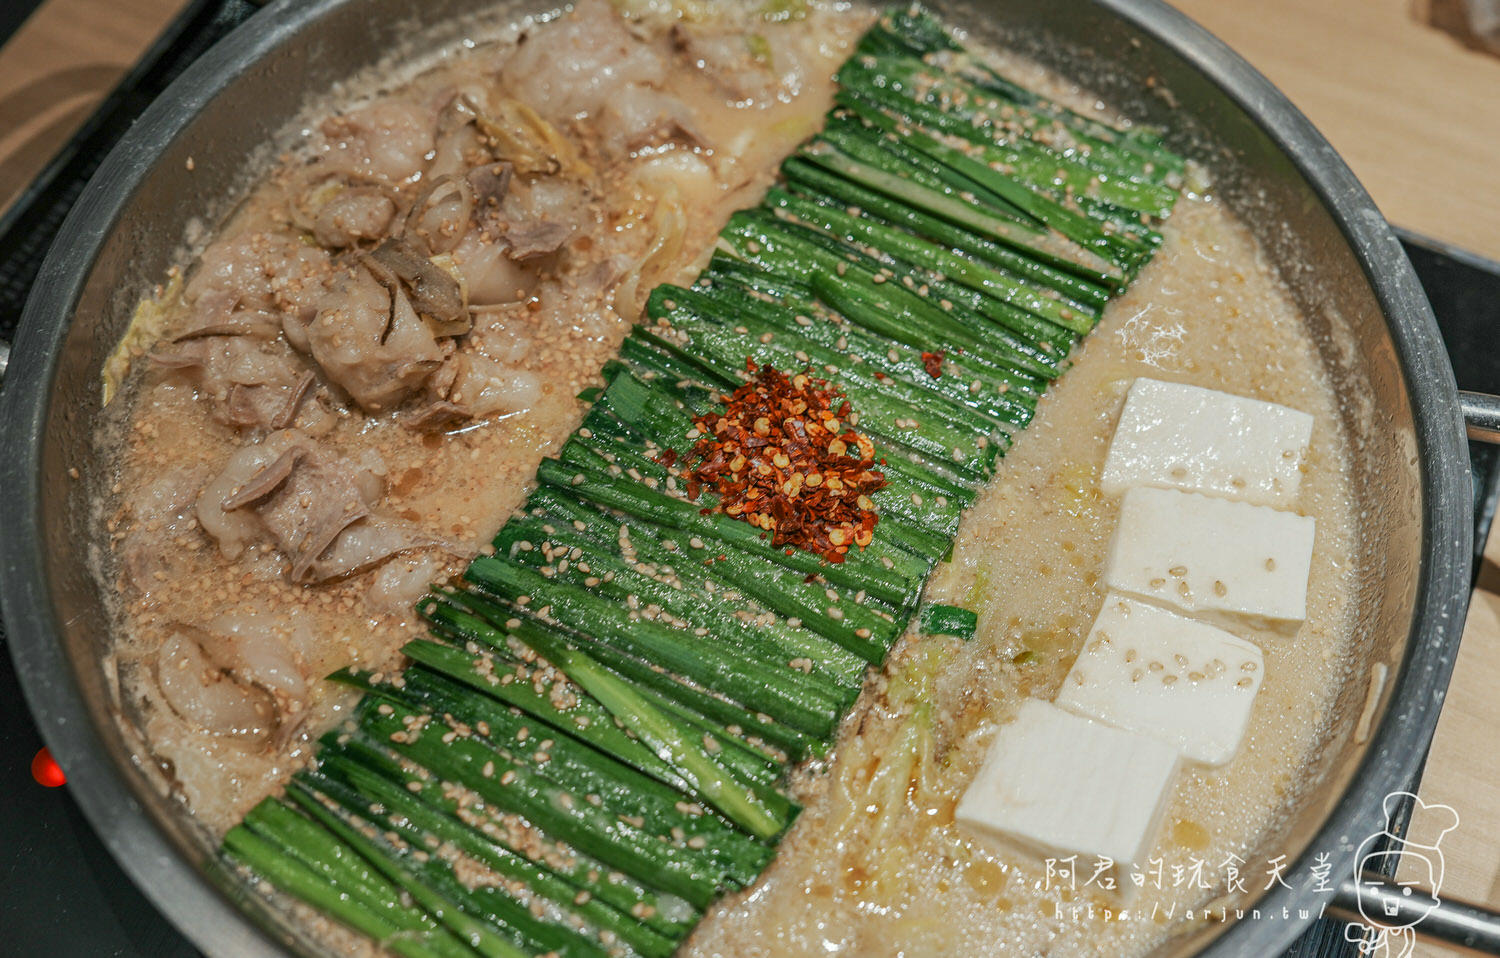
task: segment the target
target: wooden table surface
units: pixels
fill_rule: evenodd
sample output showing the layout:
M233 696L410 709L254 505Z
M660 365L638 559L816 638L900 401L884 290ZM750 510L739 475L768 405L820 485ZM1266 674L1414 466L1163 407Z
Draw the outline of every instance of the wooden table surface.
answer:
M1493 152L1500 143L1500 59L1471 51L1414 18L1409 0L1175 0L1179 7L1226 41L1278 84L1340 150L1389 218L1397 224L1500 260L1500 171ZM182 0L49 0L0 52L0 207L30 180L93 105L182 6ZM1441 893L1500 906L1500 754L1494 730L1500 726L1500 534L1499 533L1488 544L1486 565L1471 608L1461 651L1421 788L1424 801L1446 803L1458 810L1462 824L1443 841L1447 864ZM1422 836L1426 819L1419 811L1411 834ZM1425 947L1419 954L1448 954Z

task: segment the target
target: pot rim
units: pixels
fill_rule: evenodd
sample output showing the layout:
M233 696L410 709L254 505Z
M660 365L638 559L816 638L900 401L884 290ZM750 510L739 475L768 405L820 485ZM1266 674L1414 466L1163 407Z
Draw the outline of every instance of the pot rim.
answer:
M44 739L69 776L70 791L111 853L152 902L197 946L213 955L275 955L282 945L188 861L138 799L122 770L98 758L107 753L61 645L43 565L40 502L41 438L62 345L81 293L101 249L144 176L188 124L254 63L347 0L275 0L193 63L149 108L109 154L65 220L32 289L0 399L0 489L0 601L21 686ZM1264 913L1317 905L1309 868L1314 852L1334 849L1334 868L1349 871L1359 841L1384 826L1380 799L1410 782L1424 759L1446 690L1468 601L1469 559L1472 549L1467 453L1453 375L1428 302L1394 234L1352 172L1311 123L1265 77L1218 39L1161 0L1093 0L1100 6L1176 53L1236 103L1291 161L1337 223L1381 305L1411 400L1422 485L1423 557L1402 666L1391 687L1389 705L1348 786L1287 874L1310 876L1289 887L1276 886L1255 903ZM1207 946L1204 954L1276 954L1306 927L1296 921L1234 922Z
M1355 876L1357 848L1363 840L1386 829L1383 798L1412 784L1425 761L1449 682L1469 602L1473 542L1471 480L1465 430L1452 369L1428 299L1394 231L1346 163L1304 114L1269 80L1223 42L1188 17L1156 0L1096 0L1099 4L1164 43L1215 84L1253 120L1285 154L1332 215L1375 294L1385 318L1411 402L1421 484L1422 560L1402 662L1389 691L1388 705L1345 789L1301 854L1287 864L1287 874L1301 880L1274 886L1252 904L1264 914L1297 916L1299 907L1312 910L1313 920L1235 921L1203 949L1203 955L1276 955L1288 948L1333 898L1311 871L1320 853L1331 853L1333 886Z

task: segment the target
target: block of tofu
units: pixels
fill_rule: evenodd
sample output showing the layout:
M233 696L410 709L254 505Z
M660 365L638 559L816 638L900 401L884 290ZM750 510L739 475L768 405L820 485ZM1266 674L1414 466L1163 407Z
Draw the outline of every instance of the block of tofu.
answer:
M1065 857L1076 853L1084 863L1106 858L1122 871L1116 885L1128 889L1122 870L1143 863L1150 851L1163 814L1169 803L1180 760L1177 751L1159 740L1096 723L1039 700L1024 701L1013 721L999 730L976 777L962 797L955 811L956 821L971 830L1045 857Z
M1307 587L1314 541L1315 519L1260 506L1151 487L1135 487L1126 492L1106 562L1105 587L1169 604L1204 616L1239 618L1284 629L1305 619Z
M1209 765L1222 765L1234 756L1245 733L1265 667L1259 647L1211 625L1111 592L1054 701L1057 706L1115 727L1152 736L1176 748L1185 758Z
M1194 386L1138 377L1130 388L1108 452L1101 479L1101 490L1107 495L1118 495L1135 485L1171 488L1287 509L1295 505L1301 478L1300 466L1308 448L1314 417L1286 406Z

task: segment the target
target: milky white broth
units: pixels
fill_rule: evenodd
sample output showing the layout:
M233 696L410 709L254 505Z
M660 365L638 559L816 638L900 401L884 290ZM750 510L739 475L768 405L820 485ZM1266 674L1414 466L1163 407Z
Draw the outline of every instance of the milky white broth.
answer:
M686 955L1127 955L1147 952L1173 930L1169 917L1224 894L1229 861L1249 890L1264 888L1271 864L1251 855L1300 787L1298 773L1317 747L1334 692L1344 680L1352 611L1354 524L1343 437L1337 432L1333 395L1301 318L1245 228L1212 199L1184 198L1166 226L1162 250L1075 354L1075 366L1053 386L960 528L952 562L939 568L925 596L978 611L980 631L973 641L910 639L893 653L889 674L936 641L944 650L932 697L936 750L926 787L913 793L878 846L844 820L876 819L883 809L839 800L840 784L857 796L899 719L868 689L846 723L830 772L797 779L805 809L758 885L716 907L688 942ZM1244 631L1265 653L1265 676L1240 753L1223 768L1185 769L1152 852L1166 877L1157 882L1154 861L1125 921L1102 914L1119 900L1087 882L1094 862L1081 860L1075 892L1040 859L979 840L953 823L953 808L979 767L993 733L1025 698L1053 698L1103 602L1102 571L1119 503L1100 494L1097 482L1126 389L1137 376L1170 379L1286 404L1317 417L1297 510L1318 520L1306 621L1295 635ZM1206 890L1188 876L1174 884L1173 867L1190 870L1199 862Z
M1187 195L1165 226L1162 250L1087 338L962 524L952 558L927 585L927 598L977 610L980 634L972 641L905 639L853 709L830 761L797 772L794 787L805 808L760 883L715 905L683 948L686 955L1125 955L1146 952L1174 929L1164 912L1200 904L1224 893L1223 863L1238 855L1247 885L1264 884L1266 864L1250 854L1292 799L1346 667L1354 533L1346 454L1329 385L1303 321L1249 233L1211 196ZM678 56L656 82L691 106L700 141L638 148L597 175L586 216L561 267L528 298L500 309L493 339L510 339L509 364L535 376L538 387L521 408L478 418L446 436L412 432L394 416L331 400L332 426L317 440L350 455L376 451L386 473L382 507L444 540L323 585L288 583L286 557L268 543L228 560L192 516L195 495L253 435L214 420L201 390L150 366L137 342L129 375L100 435L117 450L118 480L105 504L111 551L99 573L119 598L114 622L121 688L169 785L210 828L222 832L308 758L311 742L348 707L350 696L314 680L339 666L400 667L399 646L418 630L409 604L431 578L456 574L523 499L539 459L555 449L582 417L575 393L593 383L629 326L614 300L630 273L587 281L595 262L638 260L651 245L649 197L609 190L654 161L690 213L682 246L654 279L690 275L730 211L754 203L781 159L810 131L832 100L831 74L869 19L862 10L818 7L806 23L756 27L776 50L795 44L798 67L758 98L726 97L721 77ZM1040 859L972 838L951 817L992 736L1025 697L1052 698L1103 601L1102 568L1118 505L1098 492L1099 474L1128 383L1143 374L1287 404L1317 417L1297 510L1318 520L1306 623L1294 634L1244 632L1264 650L1266 674L1240 754L1224 768L1185 770L1152 853L1169 877L1138 892L1127 919L1103 916L1119 900L1097 889L1067 890ZM162 645L178 624L227 620L247 630L274 630L307 680L306 701L276 735L251 743L187 720L162 697ZM866 790L894 738L910 719L910 695L886 695L889 676L929 673L932 747L902 802L878 802ZM516 47L505 41L448 57L390 94L409 102L430 102L455 86L502 70ZM217 244L285 225L285 174L303 161L292 156L219 232ZM1089 109L1080 93L1025 63L1006 61L1015 77ZM597 118L586 115L565 129L589 157L603 148ZM1170 880L1171 869L1204 862L1208 889ZM666 26L652 21L635 29L659 50L674 46ZM354 936L325 926L324 940L340 950L356 948ZM175 303L158 338L181 328L187 308ZM698 157L710 170L681 175L683 157ZM539 27L525 43L546 45L552 26Z
M116 463L117 479L101 506L110 549L98 573L116 598L115 647L123 699L139 717L150 751L170 787L216 832L226 830L310 756L311 744L354 700L347 690L316 680L341 666L400 667L399 648L420 629L412 608L431 580L458 574L526 496L538 463L575 429L585 410L575 395L592 385L628 330L636 263L653 248L669 194L681 209L679 247L653 268L654 281L691 278L729 213L758 201L783 157L817 127L833 99L832 74L870 19L867 13L842 7L815 7L806 21L767 24L750 5L725 4L721 18L692 23L691 46L659 19L633 25L641 39L619 59L656 55L666 72L646 63L653 90L686 104L692 139L667 131L628 151L611 150L618 115L556 122L592 166L574 235L528 296L489 310L457 349L498 368L491 411L460 422L450 434L416 432L399 422L406 409L373 414L329 388L303 403L298 422L324 448L350 458L377 455L385 476L377 511L445 543L403 551L381 564L320 585L288 582L288 559L272 542L253 543L231 561L204 531L195 509L198 496L234 453L271 429L235 429L216 420L212 392L151 361L196 320L191 305L176 301L150 344L126 349L130 372L99 436ZM208 642L243 650L247 633L265 640L250 653L292 662L305 690L297 710L278 700L282 720L269 739L223 734L185 716L163 697L162 680L199 667L162 652L183 623L211 627ZM524 43L500 41L454 52L386 94L369 97L343 115L375 116L374 158L384 162L400 148L410 110L431 115L453 90L484 82L505 93L529 79L533 64L579 55L565 21L529 29ZM372 147L344 134L353 121L335 117L335 128L286 158L220 231L199 264L185 271L190 294L198 276L222 273L248 287L268 273L281 301L307 297L300 272L286 268L276 246L287 233L289 190L307 160ZM548 96L570 117L590 80L573 78L574 86L531 81L525 89ZM758 67L743 39L748 28L763 37L775 71ZM614 15L604 0L590 0L588 24ZM523 51L527 57L520 81L509 73ZM619 100L616 91L603 89L598 99Z

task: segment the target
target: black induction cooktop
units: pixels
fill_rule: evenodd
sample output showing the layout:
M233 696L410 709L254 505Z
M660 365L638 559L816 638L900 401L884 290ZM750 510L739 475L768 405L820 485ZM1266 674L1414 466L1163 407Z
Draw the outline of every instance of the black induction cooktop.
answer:
M43 745L20 692L0 622L0 956L59 958L194 958L200 953L177 933L133 885L95 835L66 788L41 785L33 775L33 764ZM93 170L138 115L190 62L258 9L250 0L192 0L52 162L0 219L0 338L12 338L31 284L50 241ZM1436 311L1461 388L1500 393L1500 265L1408 234L1401 237ZM1475 575L1500 492L1500 447L1471 445L1476 509ZM1342 924L1326 919L1315 924L1287 955L1297 958L1342 958L1356 954L1343 938Z

